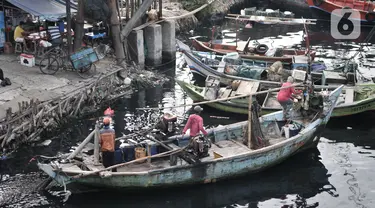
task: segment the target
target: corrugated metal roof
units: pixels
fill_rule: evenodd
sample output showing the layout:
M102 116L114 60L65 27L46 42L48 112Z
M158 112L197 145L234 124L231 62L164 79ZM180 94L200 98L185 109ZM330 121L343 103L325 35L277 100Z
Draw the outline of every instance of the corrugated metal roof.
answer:
M7 0L8 2L21 9L35 16L37 16L41 18L41 19L56 20L58 19L66 16L66 8L63 4L55 2L57 1L55 0ZM71 11L72 13L77 11L73 7Z

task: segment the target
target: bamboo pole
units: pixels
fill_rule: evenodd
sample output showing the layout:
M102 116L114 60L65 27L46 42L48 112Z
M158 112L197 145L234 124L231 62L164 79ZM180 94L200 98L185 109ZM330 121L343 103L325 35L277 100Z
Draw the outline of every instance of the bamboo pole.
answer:
M281 87L263 91L242 95L219 99L207 101L198 102L190 104L182 105L178 106L164 107L146 108L137 108L137 110L159 110L167 108L171 108L171 109L183 107L199 105L204 104L213 103L217 102L224 101L241 98L255 95L262 94L263 94L280 90L303 85L302 83L297 83L299 84L295 84L285 87Z
M100 141L99 128L97 124L95 127L95 133L94 148L94 163L95 165L99 164L99 139Z
M185 148L172 150L165 152L153 155L154 156L149 156L140 158L127 162L111 166L101 170L94 171L84 174L74 176L71 178L75 178L75 179L88 176L99 173L105 171L111 170L111 169L120 167L131 164L136 163L142 161L146 160L144 159L152 158L163 157L168 155L175 154L184 150L186 147Z
M249 109L248 116L248 148L251 149L252 149L251 141L252 133L252 96L249 96L249 102L248 111Z
M86 138L77 148L77 149L72 152L68 157L67 159L70 160L68 159L73 159L84 147L92 138L94 135L96 131L94 129Z

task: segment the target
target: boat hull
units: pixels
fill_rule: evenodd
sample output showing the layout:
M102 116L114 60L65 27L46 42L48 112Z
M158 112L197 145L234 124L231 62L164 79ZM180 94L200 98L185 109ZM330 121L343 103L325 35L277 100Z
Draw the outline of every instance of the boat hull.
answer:
M62 185L73 183L99 187L118 188L136 188L165 187L206 183L210 183L246 174L258 172L269 168L282 162L293 155L310 147L316 146L325 127L337 102L338 97L341 93L343 85L329 94L330 105L326 106L322 117L304 125L305 126L297 135L277 142L269 146L254 150L248 150L241 153L231 154L227 156L205 160L201 160L200 163L175 166L162 167L154 169L148 168L144 171L140 170L112 172L103 175L95 174L91 171L72 170L63 172L61 167L56 162L48 164L38 163L38 167L56 181ZM244 129L249 123L246 121L236 123L223 126L219 126L208 130L208 135L214 143L225 140L231 140L234 138L245 138ZM279 111L259 118L261 120L260 125L267 125L276 121L283 121L283 112ZM168 139L183 138L188 135L176 135ZM81 176L85 173L92 173L92 175ZM76 176L74 179L72 175Z
M340 117L349 116L369 111L375 110L375 97L371 97L354 103L353 104L337 105L334 109L331 117ZM212 108L223 111L227 112L240 114L247 115L248 113L248 104L244 103L238 104L233 102L227 101L220 102L212 103L205 104ZM202 87L197 87L181 81L177 81L177 82L193 101L197 102L206 101L201 93L197 92L197 88L198 89ZM267 114L282 110L281 106L280 108L262 108L261 115L267 115Z
M199 60L193 55L189 52L185 51L182 51L185 60L192 73L203 76L203 77L212 76L221 77L220 82L225 85L229 85L233 80L238 79L238 80L257 81L256 79L245 78L243 77L233 76L222 73L221 73L210 67L206 65ZM279 84L275 82L274 82L274 84Z
M229 45L213 44L212 48L208 47L208 43L199 41L195 39L192 39L192 44L195 49L199 51L208 52L213 52L220 55L225 55L229 53L235 52L239 52L240 57L244 59L249 59L262 61L273 62L279 61L283 62L292 63L293 59L293 55L305 55L305 51L302 50L284 49L285 53L289 54L288 56L276 57L271 57L263 55L256 55L244 54L237 50L236 46ZM312 61L313 61L315 57L315 51L310 52L310 54Z
M324 129L324 124L322 124L322 119L318 119L303 130L298 135L272 146L267 147L247 153L227 158L219 158L213 161L208 161L195 165L190 165L170 168L157 171L131 173L123 173L115 172L109 177L101 177L97 175L88 176L83 178L73 180L63 175L65 173L54 173L49 175L52 177L59 178L61 183L75 183L97 187L118 188L137 188L160 187L165 187L196 184L207 183L212 183L217 181L235 177L246 174L258 172L278 164L295 154L308 148L315 147L320 138L321 133ZM227 126L233 134L241 136L243 131L243 127L247 125L247 121L233 124ZM224 127L218 127L210 134L224 134ZM282 117L282 112L277 112L269 119ZM47 165L42 164L38 164L40 169L46 172Z
M334 3L329 1L322 1L321 5L314 4L314 0L307 0L307 2L310 8L313 12L313 14L321 19L322 18L330 19L331 17L332 12L337 9L342 9L345 7L353 8L353 1L341 2ZM365 25L371 24L371 25L375 23L374 21L367 21L366 18L367 11L360 9L358 9L354 7L355 8L354 10L358 11L360 14L360 19L356 19L360 21L361 21L362 24L367 24ZM367 8L367 6L364 7Z

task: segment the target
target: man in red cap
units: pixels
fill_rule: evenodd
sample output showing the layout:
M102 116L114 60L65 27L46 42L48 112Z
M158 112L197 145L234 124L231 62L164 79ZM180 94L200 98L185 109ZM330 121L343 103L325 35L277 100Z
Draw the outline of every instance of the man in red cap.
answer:
M114 152L115 148L115 130L110 128L110 118L106 116L103 120L103 127L100 131L100 141L102 156L102 161L105 168L109 167L115 164ZM117 172L116 168L112 169L113 172Z
M185 134L188 129L190 129L190 145L197 136L199 136L200 132L202 132L206 137L208 133L205 130L203 126L203 119L200 115L200 114L203 110L204 109L199 106L198 105L194 107L194 110L195 114L190 115L188 120L182 132L183 136ZM192 147L191 145L190 147Z

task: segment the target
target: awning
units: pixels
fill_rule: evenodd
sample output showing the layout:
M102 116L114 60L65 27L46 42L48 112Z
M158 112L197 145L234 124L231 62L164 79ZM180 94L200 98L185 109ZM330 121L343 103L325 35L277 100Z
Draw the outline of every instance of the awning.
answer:
M70 0L71 9L78 10L78 1L76 0ZM66 1L69 1L67 0L53 0L55 1L60 4L61 4L65 7L66 5Z
M59 3L58 3L54 0L7 0L8 2L21 9L35 16L37 16L41 18L42 19L46 19L52 21L59 20L57 19L62 18L66 16L66 10L65 6ZM72 14L76 12L76 10L72 8L71 10Z

